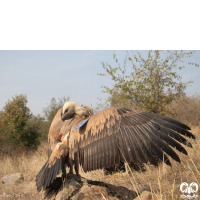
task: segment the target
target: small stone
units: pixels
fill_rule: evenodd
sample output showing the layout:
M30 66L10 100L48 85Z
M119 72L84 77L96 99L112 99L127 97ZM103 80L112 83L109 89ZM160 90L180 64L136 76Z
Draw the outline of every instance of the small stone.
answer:
M17 173L8 175L5 176L1 179L3 184L7 185L12 184L17 184L24 180L23 174L19 173Z

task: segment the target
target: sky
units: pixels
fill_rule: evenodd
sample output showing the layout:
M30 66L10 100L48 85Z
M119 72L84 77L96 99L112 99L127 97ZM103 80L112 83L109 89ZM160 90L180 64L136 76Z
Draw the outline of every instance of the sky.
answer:
M105 73L101 62L111 64L112 68L117 66L113 59L113 50L90 50L86 51L82 50L50 51L27 51L0 51L0 110L2 110L6 102L16 95L23 94L27 95L28 102L27 106L31 109L31 112L35 115L39 114L43 115L43 108L48 106L52 97L55 97L56 99L69 96L71 101L90 106L95 107L99 102L98 98L105 100L108 96L100 91L104 90L100 87L104 85L112 88L113 82L109 76L98 76L98 73ZM184 60L185 62L186 69L178 72L182 77L183 83L191 80L195 82L191 86L187 88L186 93L191 95L194 94L200 94L200 67L190 66L186 62L194 62L200 64L200 51L196 51L193 57ZM120 65L123 66L125 55L125 50L115 51L115 52L119 60ZM132 51L136 53L140 52L143 57L146 57L148 51L143 51ZM130 74L131 70L131 65L127 65L127 74Z

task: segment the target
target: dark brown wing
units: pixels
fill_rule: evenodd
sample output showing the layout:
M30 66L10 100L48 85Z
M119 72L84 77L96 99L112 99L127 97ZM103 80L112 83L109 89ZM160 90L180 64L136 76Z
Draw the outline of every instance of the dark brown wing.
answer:
M151 113L134 111L120 108L108 108L95 115L90 118L86 125L77 130L74 129L78 124L72 125L69 141L69 146L73 153L79 152L80 162L85 172L97 169L107 168L115 165L119 165L120 161L124 162L125 160L129 163L138 163L136 162L145 163L148 161L154 165L158 165L154 157L156 156L165 161L169 166L171 164L164 152L170 156L176 161L181 162L178 156L170 146L174 147L179 151L187 155L187 150L179 143L182 143L192 148L192 146L182 135L194 138L194 135L189 132L190 128L187 126L173 119Z

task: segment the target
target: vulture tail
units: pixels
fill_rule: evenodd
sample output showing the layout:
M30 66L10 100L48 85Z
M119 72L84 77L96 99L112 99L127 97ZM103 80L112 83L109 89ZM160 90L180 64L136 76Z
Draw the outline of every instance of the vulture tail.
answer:
M43 187L44 191L56 177L60 172L61 168L62 161L62 157L59 158L61 159L57 159L55 163L52 166L48 167L48 161L46 162L38 174L37 173L36 180L36 184L38 192L40 192Z

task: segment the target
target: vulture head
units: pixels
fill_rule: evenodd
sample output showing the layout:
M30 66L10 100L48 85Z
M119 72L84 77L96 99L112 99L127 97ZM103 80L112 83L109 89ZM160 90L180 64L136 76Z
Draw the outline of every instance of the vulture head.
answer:
M85 106L83 106L83 107L74 102L66 102L63 107L63 109L61 113L61 117L62 121L64 121L73 117L75 116L73 115L80 115L87 116L91 115L91 112L89 107Z

